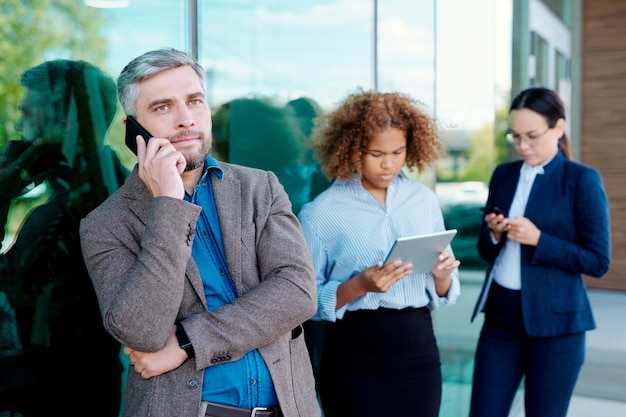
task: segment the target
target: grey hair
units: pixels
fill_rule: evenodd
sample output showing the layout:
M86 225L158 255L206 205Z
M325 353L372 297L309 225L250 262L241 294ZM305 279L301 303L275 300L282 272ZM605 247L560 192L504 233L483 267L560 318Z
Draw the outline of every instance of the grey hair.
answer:
M137 110L136 103L139 93L139 88L138 83L155 75L163 71L188 65L196 72L204 93L206 92L204 68L194 59L185 53L172 48L166 48L147 52L135 58L124 67L119 76L117 82L117 87L118 97L124 111L128 115L137 116Z

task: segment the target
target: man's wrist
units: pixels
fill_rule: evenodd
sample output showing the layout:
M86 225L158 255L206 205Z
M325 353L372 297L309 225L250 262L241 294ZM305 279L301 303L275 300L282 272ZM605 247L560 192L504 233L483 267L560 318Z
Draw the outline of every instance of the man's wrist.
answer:
M188 337L186 332L180 323L176 325L176 335L178 342L180 348L184 350L187 354L189 358L194 357L195 353L194 349Z

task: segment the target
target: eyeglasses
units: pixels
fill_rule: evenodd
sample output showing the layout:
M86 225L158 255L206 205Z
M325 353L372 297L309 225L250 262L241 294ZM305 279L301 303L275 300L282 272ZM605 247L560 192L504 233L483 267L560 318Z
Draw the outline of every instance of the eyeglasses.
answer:
M540 133L536 134L532 134L526 137L522 137L521 135L510 132L506 133L506 141L516 146L520 146L523 143L527 144L529 147L533 147L537 145L539 139L552 128L548 127L547 129Z

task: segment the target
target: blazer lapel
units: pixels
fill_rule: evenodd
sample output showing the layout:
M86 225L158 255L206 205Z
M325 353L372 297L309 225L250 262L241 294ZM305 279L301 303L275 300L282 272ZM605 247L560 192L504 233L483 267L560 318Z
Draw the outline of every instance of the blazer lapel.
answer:
M141 222L144 228L149 214L152 198L148 189L143 182L138 176L136 165L135 168L128 178L123 190L125 198L130 199L129 208L137 217ZM192 256L187 264L186 275L189 281L200 299L206 308L206 300L201 276L198 268Z
M525 211L524 215L535 222L545 219L545 210L556 209L551 203L553 196L545 194L555 187L559 185L554 183L558 180L557 170L561 167L565 158L559 151L556 156L549 163L544 166L544 173L536 176L531 189ZM540 223L536 226L540 227Z
M520 175L520 170L523 161L517 161L507 166L504 172L501 174L502 182L495 186L495 190L493 191L497 196L496 204L507 213L509 212L513 201Z
M137 164L127 179L121 190L123 192L124 198L130 200L129 205L130 210L134 213L141 222L145 226L149 212L152 198L148 189L138 175L137 166Z
M241 208L242 203L241 196L241 186L240 181L228 175L225 168L224 180L220 180L211 175L211 183L220 226L227 263L231 276L238 292L242 287L241 254L242 249Z

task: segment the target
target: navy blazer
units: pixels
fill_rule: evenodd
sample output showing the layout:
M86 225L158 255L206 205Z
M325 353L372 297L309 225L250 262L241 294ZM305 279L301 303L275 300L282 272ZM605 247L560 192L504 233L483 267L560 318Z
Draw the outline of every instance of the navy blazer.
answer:
M560 151L557 156L544 167L544 174L537 174L531 190L524 215L540 229L541 233L537 246L521 245L521 290L522 310L525 327L530 336L553 336L581 332L595 328L595 323L582 274L601 279L609 269L611 255L609 205L600 174L596 169L567 159ZM507 213L510 209L516 189L523 160L501 164L495 169L490 182L487 206L498 206ZM476 246L482 258L489 262L485 281L471 318L472 322L479 311L483 311L491 283L490 275L495 261L505 242L506 233L497 244L493 243L487 223L483 221Z

